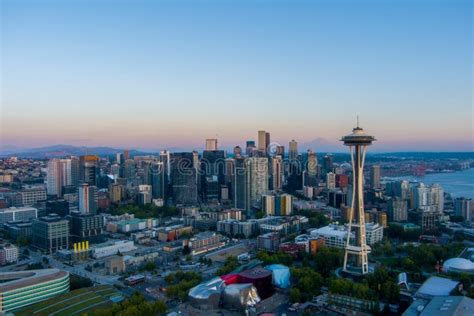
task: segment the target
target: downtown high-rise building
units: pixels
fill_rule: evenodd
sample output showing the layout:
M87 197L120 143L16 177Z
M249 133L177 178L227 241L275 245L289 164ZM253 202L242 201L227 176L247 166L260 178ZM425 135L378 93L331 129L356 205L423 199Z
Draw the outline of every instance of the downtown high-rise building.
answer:
M428 212L432 212L436 213L441 214L444 209L444 191L441 186L437 184L433 184L432 186L425 185L424 183L418 183L416 186L412 187L411 197L411 207L420 211Z
M334 159L332 155L328 154L326 154L323 158L323 169L325 173L332 172L334 167L334 163L333 161Z
M319 181L319 168L318 163L317 156L315 152L311 150L307 150L307 159L306 166L303 177L303 185L305 186L309 186L313 187L318 185Z
M246 143L246 150L245 152L247 156L252 156L257 149L255 143L256 142L252 140L248 140Z
M200 161L201 189L203 200L207 201L212 200L216 200L220 198L220 192L221 188L225 183L225 170L226 172L225 160L226 158L225 151L221 150L205 150Z
M62 159L54 158L49 160L47 164L47 194L55 196L61 196L62 194L63 187L68 186L77 186L79 182L79 160L75 157L70 158Z
M282 145L278 145L277 147L276 145L275 156L281 156L284 160L285 156L285 147Z
M211 138L213 139L206 139L206 143L205 150L208 151L216 151L218 147L218 140L215 138Z
M237 158L242 156L242 148L239 146L235 146L233 150L233 153L234 157L238 157Z
M388 201L388 205L387 207L389 220L393 222L404 222L408 220L408 205L407 200L405 200L399 197L393 197Z
M281 156L275 156L271 158L271 179L270 183L271 187L270 188L271 190L275 190L277 191L282 189L284 177L284 164L283 160Z
M247 204L246 200L247 196L246 191L247 193L246 166L246 158L241 157L234 159L234 170L232 180L233 202L234 208L245 210Z
M326 188L329 190L334 190L336 187L336 175L334 173L330 172L326 174Z
M145 168L147 177L147 184L151 185L152 189L152 199L161 199L165 200L165 173L164 162L154 161L148 164Z
M257 148L259 152L265 153L266 151L267 146L266 141L266 135L267 135L266 131L262 130L261 130L259 131L258 132L258 141Z
M171 174L170 179L173 202L176 204L189 205L196 205L198 201L197 171L194 165L194 154L191 152L183 152L179 153L171 153L170 158Z
M96 214L98 206L98 191L96 186L92 186L85 183L79 186L78 195L78 203L79 207L78 209L81 214Z
M289 142L289 158L290 162L297 160L298 156L298 143L294 140L293 140Z
M87 183L90 185L96 185L97 183L97 179L99 176L99 157L92 155L86 155L84 156L80 156L80 174L79 181L82 182Z
M262 195L266 194L268 191L269 174L268 171L268 162L267 158L261 157L252 157L247 159L246 164L246 184L247 188L246 193L247 196L246 201L246 209L250 210L255 207L257 208L260 207Z
M372 165L370 169L370 183L371 189L376 190L381 189L381 180L380 182L381 176L381 172L380 165Z
M454 199L454 214L459 217L462 217L464 221L472 221L474 218L474 201L470 198L459 197L459 198Z

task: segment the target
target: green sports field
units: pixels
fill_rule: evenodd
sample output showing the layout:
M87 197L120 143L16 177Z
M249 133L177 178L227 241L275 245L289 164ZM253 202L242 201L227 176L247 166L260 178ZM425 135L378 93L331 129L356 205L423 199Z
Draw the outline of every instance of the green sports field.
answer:
M110 298L120 294L111 286L95 286L97 287L86 288L75 290L66 294L46 300L19 310L15 311L15 315L22 316L66 316L81 315L96 308L111 304Z

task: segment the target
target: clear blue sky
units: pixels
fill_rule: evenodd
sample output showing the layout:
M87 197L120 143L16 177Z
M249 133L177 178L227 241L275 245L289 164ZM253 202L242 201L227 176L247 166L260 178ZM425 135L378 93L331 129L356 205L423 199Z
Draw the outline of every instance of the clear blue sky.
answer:
M1 5L1 144L25 147L59 144L115 146L148 149L171 147L197 148L203 146L205 138L218 136L221 146L243 145L246 139L255 139L259 128L271 132L272 140L286 144L291 138L316 150L346 150L337 142L340 136L349 132L359 113L362 126L379 139L373 151L426 150L473 150L472 55L472 2L467 0L331 1L80 1L2 0Z

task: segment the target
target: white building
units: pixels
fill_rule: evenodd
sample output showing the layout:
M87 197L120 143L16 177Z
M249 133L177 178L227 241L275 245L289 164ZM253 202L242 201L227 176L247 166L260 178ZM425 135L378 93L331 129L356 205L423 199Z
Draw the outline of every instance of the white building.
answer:
M268 162L267 158L259 157L252 157L246 160L246 181L247 189L246 208L250 209L253 207L259 207L261 204L261 199L262 195L266 194L268 190Z
M336 175L334 173L330 172L327 175L326 186L327 184L327 189L332 190L336 188Z
M346 244L347 236L348 234L346 226L330 225L327 226L323 227L310 231L310 236L318 238L319 237L324 238L325 242L325 246L335 248L344 248Z
M34 187L32 188L28 188L21 191L19 193L21 197L22 205L25 206L30 206L38 202L39 201L43 201L47 199L47 195L46 190L42 187Z
M383 227L377 223L366 223L366 241L368 245L373 245L383 240Z
M78 190L78 200L79 212L82 214L95 214L97 210L98 204L98 194L96 186L90 186L87 184L82 184Z
M121 254L132 251L138 249L135 246L133 241L123 240L122 241L118 241L111 243L97 244L92 250L92 256L96 259L118 254L116 253L121 253Z
M324 238L325 242L325 246L329 247L338 248L345 248L348 233L347 232L347 226L332 224L327 226L310 231L310 237L320 237ZM372 245L383 240L383 227L377 223L366 223L366 241L368 245ZM354 238L353 234L350 238Z
M18 252L19 254L18 247L17 247L11 244L8 244L1 247L0 248L0 263L1 265L9 263L13 263L18 261Z
M78 185L79 161L76 157L72 158L64 159L60 159L54 158L49 160L47 164L47 194L50 195L61 196L63 186Z
M38 216L38 211L36 208L30 207L22 207L18 208L14 207L9 207L11 208L4 209L0 209L0 225L2 225L7 222L10 221L20 221L18 220L26 221L32 219L36 219Z

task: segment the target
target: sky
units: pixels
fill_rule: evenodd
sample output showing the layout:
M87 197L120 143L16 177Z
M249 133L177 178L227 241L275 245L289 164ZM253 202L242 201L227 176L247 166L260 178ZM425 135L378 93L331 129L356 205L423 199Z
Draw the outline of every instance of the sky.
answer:
M0 148L27 148L61 144L145 149L184 148L203 148L206 138L218 137L220 147L244 146L246 140L256 140L258 130L270 131L272 142L287 145L291 139L298 140L301 149L311 148L317 151L344 151L340 137L351 132L359 114L361 126L378 139L371 150L380 152L399 151L474 151L472 30L473 11L472 2L467 0L431 0L231 1L62 0L1 0Z

